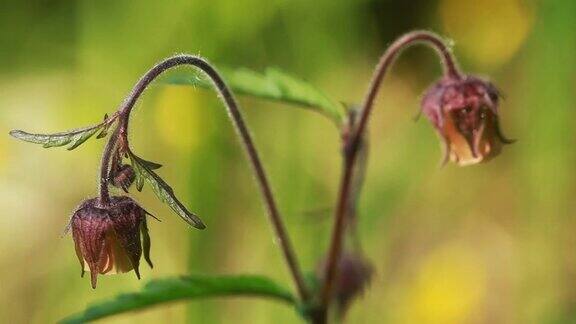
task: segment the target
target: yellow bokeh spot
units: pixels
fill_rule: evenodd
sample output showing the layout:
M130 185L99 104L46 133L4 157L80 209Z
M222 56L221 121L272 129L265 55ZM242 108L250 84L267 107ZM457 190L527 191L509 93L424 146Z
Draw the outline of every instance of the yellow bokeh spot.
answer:
M155 120L157 131L163 141L175 148L189 150L198 147L206 133L209 126L205 114L201 95L198 90L191 87L177 86L166 86L161 89L155 104Z
M526 1L516 0L442 0L440 4L440 16L442 23L450 38L456 41L459 50L471 60L485 67L496 67L510 60L524 42L531 28L533 21L533 12L526 5Z
M473 318L481 305L486 293L487 277L485 266L473 250L463 248L455 244L450 244L435 251L426 257L419 267L415 280L409 284L401 307L400 322L407 323L448 324L464 323Z

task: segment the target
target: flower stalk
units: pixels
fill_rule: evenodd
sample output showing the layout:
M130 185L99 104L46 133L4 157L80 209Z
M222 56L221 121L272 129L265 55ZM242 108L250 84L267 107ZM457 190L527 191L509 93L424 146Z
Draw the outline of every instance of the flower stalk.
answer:
M205 60L198 56L182 54L165 59L146 72L133 88L131 92L124 101L118 112L118 126L109 140L104 151L101 167L100 192L100 201L105 204L110 201L108 190L110 161L114 150L120 145L120 149L124 154L129 152L128 130L130 114L136 102L153 80L170 68L182 65L190 65L199 69L209 77L215 87L227 110L248 156L257 180L272 225L300 297L306 302L309 298L309 293L307 289L287 231L283 222L264 168L247 126L238 107L237 101L217 71Z
M109 206L110 202L109 185L109 177L110 161L118 140L119 128L117 127L112 134L109 139L104 149L100 170L99 193L99 204L104 207Z
M458 80L462 79L462 75L458 68L456 61L449 48L438 35L425 31L415 31L402 36L389 46L380 59L376 67L360 112L359 120L348 136L344 136L343 163L343 168L334 219L334 223L323 284L320 292L321 316L322 321L327 321L327 314L333 295L338 274L338 265L341 258L344 242L344 235L348 224L347 213L350 207L354 171L358 158L359 147L362 141L377 94L384 77L394 61L403 49L417 43L422 43L434 48L441 59L444 76L451 79Z

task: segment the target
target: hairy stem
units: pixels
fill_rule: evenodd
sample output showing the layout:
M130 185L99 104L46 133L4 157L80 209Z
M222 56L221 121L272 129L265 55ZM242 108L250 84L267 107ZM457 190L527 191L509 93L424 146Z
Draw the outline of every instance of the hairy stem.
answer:
M110 162L113 152L116 147L119 137L119 127L118 125L111 135L104 149L100 170L99 193L99 203L102 207L106 207L110 204L109 183L109 176Z
M423 43L435 49L441 59L445 77L459 79L463 78L457 67L456 61L448 47L438 35L424 31L415 31L404 35L391 44L381 57L375 69L367 94L363 103L358 122L351 135L345 139L344 150L343 169L335 214L333 230L331 239L325 276L321 293L321 305L323 312L327 312L333 293L338 273L338 266L342 251L344 235L347 224L347 212L349 208L351 189L353 183L352 179L356 162L357 162L359 149L377 93L384 77L397 56L405 48L417 43Z
M109 143L113 142L112 138L120 137L123 144L128 148L128 127L130 115L135 103L152 81L165 71L173 67L183 65L190 65L199 69L210 78L226 108L245 149L256 176L268 213L271 222L299 294L304 301L309 300L309 294L307 289L289 237L276 204L274 196L263 166L249 131L240 112L236 100L220 75L207 61L200 57L191 55L182 54L165 59L152 68L139 80L123 103L120 109L120 118L119 133L113 135ZM109 164L110 156L105 153L102 165ZM106 173L102 172L103 179ZM103 194L107 195L107 189Z

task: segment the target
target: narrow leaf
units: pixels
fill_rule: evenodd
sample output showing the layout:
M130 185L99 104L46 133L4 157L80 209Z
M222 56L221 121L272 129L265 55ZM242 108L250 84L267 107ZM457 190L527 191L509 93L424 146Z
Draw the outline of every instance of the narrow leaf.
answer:
M345 110L342 104L329 98L319 90L305 81L298 79L283 72L277 69L267 69L263 75L245 68L231 71L224 71L223 74L228 86L231 88L234 93L283 102L290 104L298 105L320 113L330 118L336 125L340 125L345 118ZM166 81L170 84L192 85L210 89L212 86L211 82L204 78L196 77L187 77L179 75L169 77Z
M98 135L98 139L106 136L106 130L111 124L110 119L99 124L91 126L58 133L48 134L36 134L30 133L20 130L12 130L9 134L16 138L24 141L38 144L42 144L44 148L57 147L68 145L68 150L72 150L84 143L87 140L100 130L102 132Z
M203 229L206 227L199 217L189 211L176 197L172 189L161 177L157 175L149 165L150 163L154 166L159 166L158 164L141 159L130 151L130 156L133 168L136 174L136 185L139 192L142 189L144 180L150 185L158 198L165 203L177 214L189 224L194 227L199 229Z
M154 280L145 285L140 292L124 294L119 295L112 299L90 305L82 312L63 319L60 323L65 324L83 323L126 312L139 310L164 303L190 299L231 296L249 296L267 298L295 305L295 299L290 292L266 277L251 275L240 275L238 276L183 276L183 277Z

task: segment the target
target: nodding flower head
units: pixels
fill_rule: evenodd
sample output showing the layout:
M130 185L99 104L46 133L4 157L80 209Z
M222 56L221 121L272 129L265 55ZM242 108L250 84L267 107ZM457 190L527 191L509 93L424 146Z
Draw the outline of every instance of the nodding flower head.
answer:
M422 111L432 123L445 143L445 154L444 163L450 160L460 165L469 165L487 161L499 154L503 144L508 144L514 142L505 138L499 127L498 106L500 95L495 86L488 82L472 76L466 76L461 79L446 77L436 83L428 89L422 101Z
M139 268L140 257L144 246L144 255L147 262L152 267L149 254L150 246L150 240L146 223L146 211L130 198L123 196L111 197L111 203L107 206L100 206L98 198L89 199L82 203L74 213L70 221L76 252L82 268L82 277L87 266L91 274L91 287L96 288L98 274L124 273L133 270L140 279ZM141 240L141 234L143 238L143 244Z

